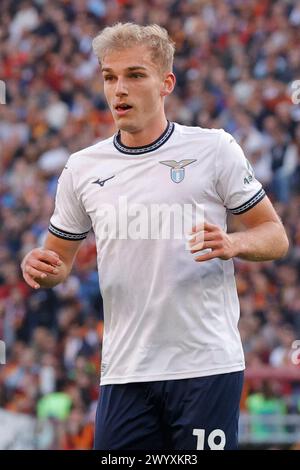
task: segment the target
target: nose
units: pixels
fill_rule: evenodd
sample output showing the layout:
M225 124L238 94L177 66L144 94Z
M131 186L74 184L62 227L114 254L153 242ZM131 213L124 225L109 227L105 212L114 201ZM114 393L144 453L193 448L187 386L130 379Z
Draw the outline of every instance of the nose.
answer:
M123 78L119 78L116 85L116 89L115 92L117 97L124 96L124 95L128 95L128 92L126 84Z

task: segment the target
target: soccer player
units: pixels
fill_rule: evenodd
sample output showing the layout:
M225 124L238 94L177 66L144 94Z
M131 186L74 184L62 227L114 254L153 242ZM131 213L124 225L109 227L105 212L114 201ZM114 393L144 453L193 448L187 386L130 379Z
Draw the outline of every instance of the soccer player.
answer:
M237 449L239 404L243 380L244 358L238 329L239 307L235 283L232 258L236 256L251 261L273 260L285 255L289 244L284 229L273 207L236 141L223 130L184 126L167 120L164 108L165 98L174 90L175 78L172 69L174 46L166 31L157 25L143 26L119 23L102 31L92 43L99 60L104 80L104 92L118 131L114 136L72 154L59 179L55 209L44 246L28 253L21 264L24 278L32 288L51 287L66 280L81 242L92 228L96 236L98 268L104 305L104 334L100 394L96 417L95 449L157 450L170 449ZM184 237L163 237L153 229L149 235L149 218L161 229L165 221L156 222L152 209L158 205L179 208L201 205L204 209L204 220L194 225L188 251ZM244 231L228 234L226 228L227 210L243 223ZM138 222L132 218L139 210L141 215Z

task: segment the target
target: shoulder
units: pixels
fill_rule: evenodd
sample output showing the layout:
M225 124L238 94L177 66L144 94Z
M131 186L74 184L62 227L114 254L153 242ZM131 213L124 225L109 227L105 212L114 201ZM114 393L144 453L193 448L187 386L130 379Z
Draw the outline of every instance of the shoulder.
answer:
M228 141L233 138L230 134L223 129L207 128L202 128L198 126L187 126L175 123L175 131L177 135L183 138L204 141L216 146L221 143Z
M75 170L77 169L82 170L87 167L87 160L94 160L95 158L99 159L107 150L111 148L113 141L113 136L108 138L78 151L70 155L67 165L71 169Z

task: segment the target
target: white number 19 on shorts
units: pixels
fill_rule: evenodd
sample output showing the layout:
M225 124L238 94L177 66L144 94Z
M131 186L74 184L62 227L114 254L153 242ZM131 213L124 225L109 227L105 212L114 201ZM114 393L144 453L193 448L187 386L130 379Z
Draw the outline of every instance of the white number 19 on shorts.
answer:
M224 449L226 442L226 437L224 432L220 429L214 429L208 436L207 441L208 445L211 450L224 450ZM205 429L193 429L193 435L197 436L197 446L196 450L204 450L205 436ZM216 444L215 439L219 437L220 442Z

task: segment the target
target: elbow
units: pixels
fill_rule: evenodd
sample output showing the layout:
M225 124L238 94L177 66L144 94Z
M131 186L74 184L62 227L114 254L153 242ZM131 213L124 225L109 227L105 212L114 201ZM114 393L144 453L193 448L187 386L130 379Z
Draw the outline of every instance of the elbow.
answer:
M282 257L286 256L288 252L289 248L289 241L287 236L285 232L284 233L283 250L283 252Z
M288 252L289 248L289 240L286 233L284 228L281 225L280 241L279 239L278 248L278 256L275 258L280 259L286 256Z

